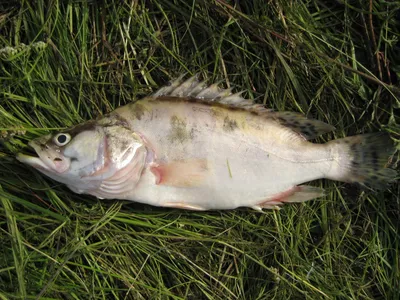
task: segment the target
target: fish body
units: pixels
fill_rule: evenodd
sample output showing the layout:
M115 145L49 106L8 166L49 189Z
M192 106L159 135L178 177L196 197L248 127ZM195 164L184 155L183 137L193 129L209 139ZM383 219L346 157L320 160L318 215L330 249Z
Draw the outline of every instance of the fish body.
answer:
M30 142L39 157L34 157L20 154L16 157L22 162L29 164L48 176L67 185L73 191L107 199L125 199L158 206L198 210L221 209L232 209L242 206L258 209L273 208L287 202L300 202L323 196L323 189L302 184L309 181L324 178L347 182L357 182L379 188L397 176L395 171L384 166L394 148L389 136L383 133L362 135L336 140L323 144L317 144L307 141L335 128L320 121L307 119L303 115L289 112L274 112L230 92L219 88L215 85L207 86L193 77L185 81L179 79L148 97L122 107L95 121L90 121L59 133L44 136Z

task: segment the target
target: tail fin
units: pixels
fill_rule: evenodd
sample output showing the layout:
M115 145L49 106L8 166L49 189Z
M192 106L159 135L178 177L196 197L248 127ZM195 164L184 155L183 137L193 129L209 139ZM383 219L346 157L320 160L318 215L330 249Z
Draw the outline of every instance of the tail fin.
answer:
M335 161L330 173L327 177L331 179L347 182L357 182L368 187L379 189L385 188L389 182L394 181L397 174L395 170L388 168L389 164L389 156L395 152L394 144L388 133L373 133L354 136L349 137L332 141L327 144L332 147L334 155Z

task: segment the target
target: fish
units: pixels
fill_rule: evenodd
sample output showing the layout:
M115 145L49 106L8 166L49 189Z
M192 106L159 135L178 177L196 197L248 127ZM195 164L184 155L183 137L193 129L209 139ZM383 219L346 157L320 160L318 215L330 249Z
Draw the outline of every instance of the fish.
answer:
M310 142L321 135L335 130L333 126L319 120L310 119L299 113L286 111L275 111L242 97L242 93L232 93L232 89L224 89L215 84L208 84L195 76L186 79L182 76L147 97L120 107L108 114L61 131L45 135L32 140L28 144L36 154L18 153L16 157L19 161L36 169L45 175L68 186L75 193L92 195L100 199L114 199L129 200L155 206L193 210L223 210L248 207L259 211L265 209L278 209L285 203L305 202L325 195L323 188L310 185L310 181L325 179L349 183L357 183L372 189L383 189L396 178L397 171L389 167L389 158L395 151L394 144L388 133L382 132L362 134L333 140L323 143Z

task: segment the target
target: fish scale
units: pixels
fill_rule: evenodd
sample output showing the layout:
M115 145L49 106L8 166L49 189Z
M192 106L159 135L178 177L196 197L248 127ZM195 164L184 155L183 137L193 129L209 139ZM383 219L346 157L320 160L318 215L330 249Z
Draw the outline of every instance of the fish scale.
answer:
M396 171L387 167L388 158L394 151L394 146L388 134L382 133L359 135L331 141L324 144L318 144L308 141L333 130L333 126L318 120L309 119L299 113L273 111L242 97L242 92L232 94L231 89L222 89L216 84L208 85L194 76L184 81L182 76L148 97L122 107L103 117L60 132L36 139L28 143L37 151L38 157L18 154L17 158L48 176L67 185L73 191L110 199L125 199L158 206L197 210L222 209L232 209L242 206L260 210L264 208L275 208L285 203L302 202L323 196L324 189L303 184L310 181L324 178L346 182L356 182L376 188L383 188L396 177ZM54 138L61 134L59 141Z

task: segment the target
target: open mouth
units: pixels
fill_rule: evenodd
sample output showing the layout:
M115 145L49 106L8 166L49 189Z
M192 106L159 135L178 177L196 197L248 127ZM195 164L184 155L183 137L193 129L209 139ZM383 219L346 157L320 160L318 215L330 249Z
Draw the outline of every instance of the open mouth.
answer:
M44 163L42 159L38 154L36 150L37 147L35 147L36 145L32 143L28 143L30 147L28 147L23 151L25 152L18 153L16 157L18 161L29 165L35 168L42 170L49 170L49 167Z
M23 152L19 153L22 155L26 156L39 158L39 156L36 151L35 151L33 147L28 147L26 148L25 148Z

